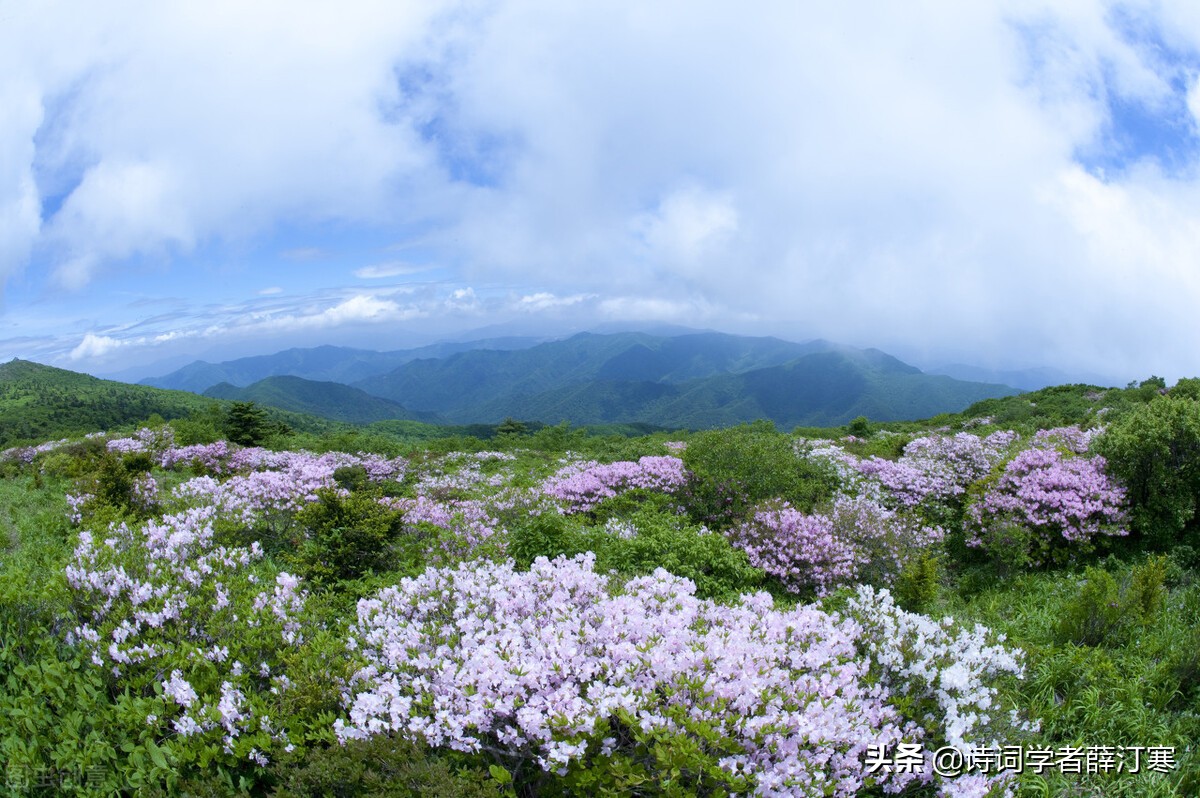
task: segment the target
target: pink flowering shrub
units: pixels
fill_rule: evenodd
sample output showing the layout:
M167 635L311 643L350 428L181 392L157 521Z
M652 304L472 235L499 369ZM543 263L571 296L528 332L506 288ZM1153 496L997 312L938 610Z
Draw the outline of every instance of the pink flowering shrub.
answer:
M1000 462L1018 436L1011 432L996 432L985 438L963 432L952 436L936 435L914 439L905 447L903 456L895 461L874 457L858 462L860 472L879 480L894 503L903 507L914 507L930 503L946 503L964 495L971 484L986 475Z
M431 570L360 602L348 646L362 663L347 697L350 718L335 723L342 740L392 732L458 751L488 753L529 782L531 768L571 779L586 771L593 786L604 772L615 778L675 738L689 739L688 750L716 764L731 788L761 795L851 796L878 784L894 792L914 782L935 780L933 773L866 772L867 746L969 744L989 738L996 695L986 680L1018 668L1001 648L981 648L981 636L958 636L943 627L930 632L888 602L887 595L861 591L852 611L881 616L870 626L809 607L778 611L767 594L750 595L730 607L695 598L692 583L663 571L630 580L614 595L607 577L594 573L591 554L571 559L537 560L526 574L492 563ZM901 714L900 705L919 709L912 718Z
M107 440L106 446L107 450L119 454L126 454L147 452L152 453L160 453L174 446L174 433L170 426L165 426L155 429L145 427L141 428L132 437Z
M1104 458L1075 456L1054 445L1037 445L1021 452L1008 462L999 476L981 484L968 510L968 546L983 548L1014 565L1028 563L1043 564L1068 552L1089 550L1092 540L1100 535L1125 535L1124 489L1106 476Z
M70 636L89 653L92 664L108 669L125 684L162 697L160 709L146 723L214 747L237 760L266 765L266 753L275 745L290 745L286 731L271 724L271 692L287 680L279 671L287 655L305 642L302 623L306 594L295 577L281 571L272 577L260 565L263 555L261 546L233 547L218 544L214 531L215 508L209 506L189 509L135 526L113 524L102 539L84 529L66 573L79 621Z
M727 532L730 542L747 553L751 564L778 578L789 591L799 593L811 589L822 595L841 585L867 580L876 584L891 584L909 558L941 540L943 534L941 529L924 525L910 514L890 510L866 497L843 496L838 496L828 514L803 514L783 502L770 502L757 508L749 520Z
M403 511L405 533L418 537L428 537L425 531L428 526L443 532L436 541L430 541L432 550L428 553L435 562L456 562L476 553L485 542L491 541L502 550L502 542L494 539L500 522L491 514L491 503L480 499L446 500L442 501L422 495L412 498L382 498L378 501L388 508Z
M640 489L671 493L682 487L687 479L682 459L669 456L643 456L637 461L621 461L605 464L589 461L571 464L562 468L542 484L542 492L560 502L565 513L577 513L590 511L603 501L616 496L622 491Z

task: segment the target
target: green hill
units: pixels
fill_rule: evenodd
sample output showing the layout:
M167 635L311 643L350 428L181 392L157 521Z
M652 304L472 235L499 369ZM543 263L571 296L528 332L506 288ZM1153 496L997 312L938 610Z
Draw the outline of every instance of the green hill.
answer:
M28 361L14 360L0 366L0 448L104 430L112 430L141 422L154 415L171 420L209 412L213 405L225 403L191 393L116 382ZM336 422L311 415L268 408L268 417L299 431L319 433L334 431L343 427Z
M314 381L292 376L276 376L263 379L242 389L224 382L203 392L205 396L234 401L252 401L259 404L355 424L363 424L392 419L410 420L437 423L435 414L411 412L396 402L371 395L359 389L335 382Z
M189 393L124 384L22 360L13 360L0 366L0 447L26 442L34 442L118 427L145 419L154 414L170 419L184 417L203 410L211 401Z

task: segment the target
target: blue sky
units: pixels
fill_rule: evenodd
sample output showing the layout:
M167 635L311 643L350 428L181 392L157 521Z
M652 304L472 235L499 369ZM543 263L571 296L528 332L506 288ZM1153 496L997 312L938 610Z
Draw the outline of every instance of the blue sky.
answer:
M463 335L564 332L596 326L655 322L879 347L924 366L954 361L994 367L1042 366L1128 378L1200 375L1200 7L1188 2L1006 2L811 5L773 1L746 8L706 0L584 3L526 1L314 4L21 3L0 1L0 353L103 375L172 359L220 359L322 342L393 349Z

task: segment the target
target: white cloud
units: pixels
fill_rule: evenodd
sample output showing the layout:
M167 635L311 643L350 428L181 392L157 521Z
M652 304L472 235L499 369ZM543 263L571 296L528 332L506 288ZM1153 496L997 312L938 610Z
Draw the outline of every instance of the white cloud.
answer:
M351 324L378 323L400 321L420 316L423 312L409 308L404 308L389 300L383 300L367 295L355 295L333 306L318 312L301 315L266 316L262 321L254 323L250 326L278 331L282 329L302 329L338 327Z
M382 111L399 99L392 69L419 40L436 6L369 1L338 8L310 6L301 11L281 1L248 5L222 0L197 7L121 2L99 6L47 3L19 11L0 28L0 99L18 99L0 143L22 175L0 174L0 206L38 164L78 170L78 182L48 226L47 240L62 262L89 252L99 256L89 269L77 266L64 277L75 288L91 280L102 263L215 238L237 240L284 220L384 220L392 215L388 189L394 180L418 178L426 163L425 147L402 118L390 122ZM7 271L36 240L27 224L23 241L6 248Z
M517 300L516 307L523 312L534 313L554 308L562 308L577 305L590 299L594 299L596 295L578 294L559 296L549 292L538 292L536 293L522 296Z
M659 204L655 212L638 216L632 226L650 247L650 259L675 262L683 270L694 268L709 255L717 254L738 229L738 213L731 196L705 191L695 185L670 192Z
M427 270L431 267L415 265L399 261L393 261L360 268L354 271L354 275L361 279L378 279L415 274Z
M86 333L80 343L70 352L69 356L72 360L93 359L102 359L115 350L123 346L125 342L108 336Z

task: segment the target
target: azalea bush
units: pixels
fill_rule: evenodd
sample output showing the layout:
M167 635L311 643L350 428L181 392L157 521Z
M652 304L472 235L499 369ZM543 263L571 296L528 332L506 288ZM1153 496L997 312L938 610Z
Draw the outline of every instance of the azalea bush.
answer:
M750 563L779 579L788 591L799 593L811 590L821 595L836 587L862 581L878 585L892 585L907 561L941 541L943 530L928 526L912 513L890 510L869 498L844 496L838 498L827 513L804 514L784 502L769 502L756 509L750 519L727 532L730 542L747 553Z
M1125 536L1124 489L1106 475L1104 458L1079 456L1054 445L1034 446L1018 453L997 477L982 484L968 511L968 546L981 548L1011 565L1035 564L1042 565L1052 560L1073 557L1090 550L1093 540L1102 535Z
M988 474L1004 457L1017 440L1015 432L995 432L984 439L967 431L952 435L936 435L917 438L906 445L902 456L896 460L874 457L858 462L858 470L878 481L883 487L890 503L898 507L921 508L934 517L940 518L964 497L970 485Z
M492 563L432 570L360 602L349 645L363 665L351 681L347 720L336 723L338 736L348 740L390 733L421 739L433 746L490 755L525 780L579 779L582 771L609 789L632 787L629 779L670 777L647 769L663 739L686 740L698 754L691 776L697 782L765 795L851 795L876 784L892 789L935 778L931 772L868 774L863 764L868 744L890 749L898 743L966 746L989 739L995 713L993 676L1021 673L1014 656L988 643L983 629L961 634L897 610L886 595L863 589L851 603L852 621L807 606L778 611L767 594L749 595L729 606L698 599L690 582L660 570L612 589L607 577L594 572L592 554L539 561L526 573Z

